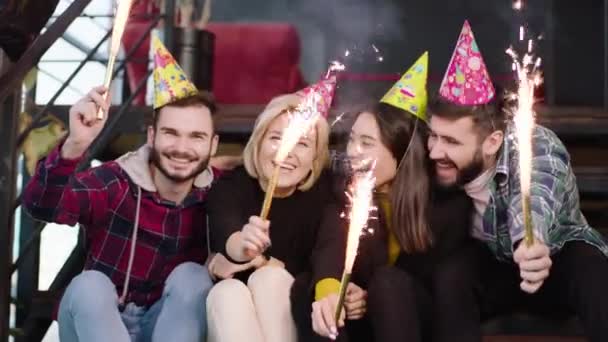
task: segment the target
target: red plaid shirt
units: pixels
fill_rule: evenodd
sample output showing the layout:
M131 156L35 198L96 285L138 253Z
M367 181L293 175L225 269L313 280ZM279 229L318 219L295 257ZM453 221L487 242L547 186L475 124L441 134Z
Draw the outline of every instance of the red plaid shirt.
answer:
M136 210L138 185L116 161L108 162L79 174L73 174L79 160L67 160L60 157L60 145L38 164L36 172L23 192L23 206L35 219L69 225L81 224L85 228L87 247L86 269L100 271L109 277L116 286L119 295L122 291L128 262ZM134 259L126 302L132 302L139 306L149 306L160 298L166 278L177 265L187 261L204 262L207 252L205 199L210 186L200 188L194 187L180 205L161 199L157 193L142 189L140 219ZM142 165L142 169L148 169L148 165Z

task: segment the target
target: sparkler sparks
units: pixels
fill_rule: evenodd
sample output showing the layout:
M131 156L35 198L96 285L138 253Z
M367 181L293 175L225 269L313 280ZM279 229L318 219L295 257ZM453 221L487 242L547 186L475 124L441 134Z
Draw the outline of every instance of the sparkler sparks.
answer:
M522 209L524 216L525 238L525 242L529 247L534 241L534 237L531 219L530 198L530 194L532 163L532 136L535 123L535 115L533 107L534 103L534 88L542 83L542 76L539 69L542 62L541 58L534 59L532 52L532 39L528 44L528 52L520 59L518 55L512 47L505 51L513 60L513 68L516 74L518 83L518 88L517 93L512 95L512 99L516 100L517 104L513 110L514 116L513 118L515 126L519 153L519 164L520 182L522 198Z
M374 210L372 203L373 195L373 191L375 184L375 179L373 175L373 170L375 166L374 161L369 171L355 173L348 197L350 205L349 220L349 225L344 270L342 278L338 304L336 308L335 316L335 320L338 321L340 317L346 290L357 254L360 238L364 229L367 227L367 223L370 216L370 211Z
M346 66L338 61L332 61L328 70L326 73L325 78L329 78L332 73L337 72L344 71L346 67Z
M336 125L337 123L341 122L343 118L347 113L348 112L343 112L335 118L333 122L331 123L330 127L332 127Z
M309 132L314 126L320 115L318 111L318 106L321 96L312 90L306 96L303 102L297 107L295 111L288 113L290 117L289 122L287 126L282 133L281 140L274 160L276 165L267 187L260 217L263 219L267 218L275 188L278 181L280 166L298 142L302 136Z
M523 9L524 3L523 5L523 0L515 0L513 3L513 9L519 11L521 11Z
M371 169L363 173L357 173L354 177L351 193L348 197L350 202L349 225L345 263L345 272L351 273L357 253L360 237L367 224L369 218L370 212L373 208L372 203L373 191L375 184L375 179L373 176L373 171L375 164L374 162Z
M263 220L268 216L275 188L278 181L280 166L299 141L301 137L308 133L315 125L317 121L322 114L319 111L319 104L324 100L321 94L317 93L313 88L305 96L305 97L295 110L288 112L289 117L289 121L287 126L282 133L281 140L274 159L276 165L267 187L260 216ZM343 63L335 61L330 63L330 66L326 74L325 78L333 77L332 73L346 69Z
M343 57L346 59L351 59L363 61L368 62L372 59L376 62L383 62L384 58L380 49L372 42L371 44L363 46L364 47L355 45L351 46L343 52Z

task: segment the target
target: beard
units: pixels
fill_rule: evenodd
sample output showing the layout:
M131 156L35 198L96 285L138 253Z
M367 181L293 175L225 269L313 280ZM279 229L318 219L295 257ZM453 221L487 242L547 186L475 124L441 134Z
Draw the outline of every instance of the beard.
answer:
M458 167L451 159L447 158L440 160L434 161L436 162L449 163L458 170L457 176L455 182L451 184L441 184L438 180L438 176L434 175L435 183L438 187L445 189L451 189L460 188L475 179L483 172L484 165L483 157L480 146L476 151L471 161L467 164L462 167Z
M191 172L185 175L179 175L172 173L162 164L161 155L167 158L181 158L193 161L197 159L197 157L189 153L173 152L162 152L157 150L155 146L152 146L151 153L151 163L168 179L174 182L179 183L190 181L207 168L210 158L209 152L205 157L200 158L198 164L197 163Z

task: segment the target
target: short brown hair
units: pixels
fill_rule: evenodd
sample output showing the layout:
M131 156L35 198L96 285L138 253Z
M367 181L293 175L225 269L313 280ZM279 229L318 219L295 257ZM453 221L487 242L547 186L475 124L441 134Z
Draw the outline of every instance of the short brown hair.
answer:
M498 93L493 100L486 104L470 106L460 105L450 102L440 96L431 102L428 107L430 115L455 120L466 117L472 117L477 133L484 137L497 130L504 131L506 129L507 117L504 107L503 98Z
M197 93L188 97L183 98L159 108L155 109L153 114L152 125L154 129L156 129L159 118L160 113L163 108L171 106L172 107L184 108L189 107L204 107L208 108L212 117L217 111L217 106L213 97L209 92L201 91Z

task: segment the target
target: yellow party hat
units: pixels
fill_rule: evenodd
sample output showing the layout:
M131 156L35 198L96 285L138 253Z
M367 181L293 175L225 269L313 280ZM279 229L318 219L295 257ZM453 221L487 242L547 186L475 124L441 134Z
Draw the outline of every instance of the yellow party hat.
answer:
M174 58L160 40L157 35L153 35L152 40L152 45L154 56L154 71L153 75L154 81L154 110L181 99L194 95L198 93L196 86L187 78L183 70L178 64Z
M384 96L380 101L402 109L409 112L422 120L426 120L427 94L426 88L428 68L428 52L425 52L405 74L401 78Z

